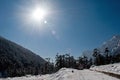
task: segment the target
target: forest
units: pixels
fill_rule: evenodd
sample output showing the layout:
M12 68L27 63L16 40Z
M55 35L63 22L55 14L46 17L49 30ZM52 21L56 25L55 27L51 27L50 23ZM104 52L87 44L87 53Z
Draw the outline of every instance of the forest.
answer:
M114 55L113 53L112 55L109 49L110 48L106 48L105 47L104 52L102 55L99 49L95 48L93 51L92 56L93 57L89 58L86 56L81 56L77 58L74 58L74 56L71 56L70 53L65 54L61 55L62 54L58 53L57 54L55 57L55 62L51 61L53 59L47 58L46 57L46 61L45 63L41 65L42 64L35 64L33 61L29 62L25 62L25 60L22 61L22 63L16 60L10 56L8 55L6 56L5 54L1 55L0 56L0 65L1 63L0 69L2 77L7 77L24 76L29 74L32 75L45 74L49 74L57 72L59 69L64 68L72 68L80 70L87 69L89 69L92 65L96 65L96 66L108 64L120 62L120 55L119 53Z

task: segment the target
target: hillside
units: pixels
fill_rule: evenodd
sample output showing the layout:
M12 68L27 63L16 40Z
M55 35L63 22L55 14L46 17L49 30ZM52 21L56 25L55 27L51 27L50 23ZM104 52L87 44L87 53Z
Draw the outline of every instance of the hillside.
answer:
M120 55L120 35L116 35L114 36L110 39L104 42L100 47L96 47L100 52L103 56L104 55L105 49L105 48L109 48L107 49L109 50L111 55L115 56ZM88 50L84 51L82 55L87 56L89 58L91 58L93 53L93 50Z
M36 69L41 69L44 63L45 65L46 61L38 55L37 55L31 51L13 42L2 37L0 37L0 76L21 76L27 74L36 74L41 73L41 71Z

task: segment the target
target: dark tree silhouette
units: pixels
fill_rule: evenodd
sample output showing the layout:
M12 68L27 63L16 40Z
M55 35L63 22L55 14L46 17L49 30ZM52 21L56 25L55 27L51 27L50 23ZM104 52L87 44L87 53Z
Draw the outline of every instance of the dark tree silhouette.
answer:
M103 65L104 63L104 56L100 54L100 52L96 47L93 51L93 56L95 59L94 60L94 64L97 65Z
M105 49L105 53L104 51L105 55L105 63L108 64L112 61L111 60L112 55L111 57L110 52L107 46Z

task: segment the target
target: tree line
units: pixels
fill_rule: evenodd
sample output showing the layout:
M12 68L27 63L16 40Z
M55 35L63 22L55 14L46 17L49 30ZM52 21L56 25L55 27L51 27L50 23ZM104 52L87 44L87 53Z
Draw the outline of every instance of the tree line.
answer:
M92 58L88 58L87 56L81 56L76 59L75 59L73 55L72 57L69 53L61 55L62 54L57 53L56 57L55 58L55 63L51 63L54 65L51 67L54 67L50 70L54 70L50 72L55 72L64 67L68 68L81 69L88 69L93 65L99 66L100 65L110 64L120 62L120 53L116 52L118 53L116 54L117 53L113 54L112 53L107 46L104 50L104 52L100 52L100 50L96 48L94 49L92 54Z
M92 64L97 65L103 65L107 64L120 62L120 53L116 52L118 53L113 53L108 49L110 48L106 47L102 55L100 51L100 50L96 48L93 50L94 63Z
M94 49L92 54L93 58L89 58L86 56L81 56L76 59L68 53L67 54L63 54L57 53L57 55L55 57L55 62L51 61L51 59L50 58L46 58L46 63L42 64L43 65L39 64L34 64L34 62L32 62L32 61L28 63L27 61L27 64L24 60L22 63L18 61L14 60L14 58L13 58L8 55L7 56L4 54L0 55L0 77L2 74L2 77L7 77L24 76L27 74L37 75L40 74L50 74L55 72L62 68L66 67L67 68L72 68L81 70L84 69L88 69L92 66L90 65L103 65L113 63L120 62L120 53L116 54L112 54L110 50L108 49L110 48L105 48L103 53L101 54L100 50L96 48Z

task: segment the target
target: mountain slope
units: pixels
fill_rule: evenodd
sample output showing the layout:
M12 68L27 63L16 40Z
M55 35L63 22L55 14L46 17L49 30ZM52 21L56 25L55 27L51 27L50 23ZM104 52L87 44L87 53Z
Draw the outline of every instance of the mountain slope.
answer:
M101 47L99 47L97 48L101 51L99 52L104 55L105 49L106 48L108 48L111 53L111 55L115 55L120 54L120 35L116 35L114 36L109 40L104 43L103 43ZM85 51L84 50L83 55L88 57L89 58L92 56L93 50L91 50L87 51L89 50Z
M38 68L40 69L43 64L45 64L46 61L42 58L31 51L27 49L22 47L23 46L20 46L17 44L6 39L2 37L0 37L0 71L1 75L8 76L20 76L26 74L35 74L35 70L34 69ZM17 73L16 74L16 69L19 72ZM37 71L36 73L38 73Z
M120 35L116 35L114 36L109 40L107 41L99 48L101 52L105 52L104 51L107 46L108 48L111 52L111 53L115 55L116 54L120 54L117 52L120 52Z

